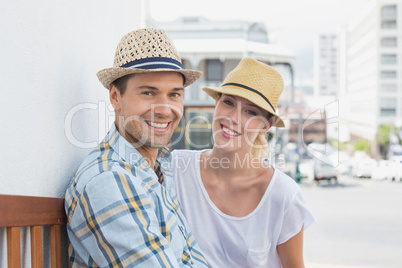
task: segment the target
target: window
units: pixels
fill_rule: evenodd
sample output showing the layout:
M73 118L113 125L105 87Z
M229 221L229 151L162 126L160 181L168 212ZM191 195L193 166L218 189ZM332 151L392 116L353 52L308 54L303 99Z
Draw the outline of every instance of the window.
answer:
M381 45L384 47L396 47L397 45L397 38L395 37L386 37L381 40Z
M214 108L187 108L185 113L186 123L186 136L185 149L201 149L212 148L212 122L213 118Z
M396 78L397 76L397 72L395 71L381 71L381 78Z
M206 80L209 81L222 81L223 79L223 67L221 61L217 59L210 59L206 61Z
M388 19L386 20L393 19L395 20L397 16L397 12L396 5L387 5L389 6L384 6L382 9L382 18L383 20Z
M397 62L397 55L395 54L382 54L381 57L381 64L389 65L390 64L396 64Z
M396 114L396 99L394 98L384 98L380 99L380 115L383 116L395 116Z
M383 21L382 24L382 29L395 29L396 27L396 21L394 20L392 21Z
M396 92L397 90L397 85L395 84L381 84L380 89L381 92L385 93L392 92Z

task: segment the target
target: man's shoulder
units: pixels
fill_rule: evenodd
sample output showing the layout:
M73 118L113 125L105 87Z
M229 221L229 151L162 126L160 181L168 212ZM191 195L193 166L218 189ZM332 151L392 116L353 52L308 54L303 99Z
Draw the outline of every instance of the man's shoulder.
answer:
M89 182L95 178L98 178L106 176L113 176L113 173L117 174L120 173L129 173L128 165L112 148L108 147L103 147L100 145L92 150L83 160L77 171L71 181L70 188L72 184L77 189L83 189Z

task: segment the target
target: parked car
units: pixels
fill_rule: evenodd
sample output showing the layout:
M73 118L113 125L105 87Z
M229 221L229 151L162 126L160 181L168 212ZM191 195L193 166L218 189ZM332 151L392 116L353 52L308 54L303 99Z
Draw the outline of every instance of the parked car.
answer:
M355 177L364 178L371 178L373 173L373 171L376 167L377 169L377 161L371 158L362 158L364 159L359 159L354 163L352 171L352 175Z
M394 156L390 158L389 163L389 172L387 178L389 180L401 182L402 180L402 156Z
M324 180L331 182L332 179L335 183L338 183L338 170L333 166L329 160L325 161L320 160L318 159L314 159L314 180L317 182Z
M372 179L375 180L385 180L390 178L392 173L390 161L386 160L381 160L378 162L378 166L373 170L372 175Z

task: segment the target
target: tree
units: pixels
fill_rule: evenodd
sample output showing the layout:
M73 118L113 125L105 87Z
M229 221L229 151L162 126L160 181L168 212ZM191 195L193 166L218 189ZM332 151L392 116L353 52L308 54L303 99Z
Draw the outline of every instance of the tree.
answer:
M358 139L355 143L355 150L358 151L370 152L371 150L371 146L369 141L364 139Z
M381 146L388 147L390 143L389 139L391 126L389 125L380 125L378 128L378 142Z

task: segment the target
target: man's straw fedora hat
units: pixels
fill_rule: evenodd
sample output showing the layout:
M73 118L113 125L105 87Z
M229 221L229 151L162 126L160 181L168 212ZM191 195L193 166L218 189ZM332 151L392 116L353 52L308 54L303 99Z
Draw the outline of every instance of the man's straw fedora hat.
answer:
M184 77L184 87L188 86L201 77L202 72L194 70L183 69L181 59L177 51L169 37L163 30L150 28L146 29L140 29L126 34L121 40L116 49L113 67L104 69L97 73L98 78L105 88L109 89L111 83L117 79L130 74L154 72L171 71L181 73Z
M283 121L277 113L277 106L279 98L283 90L284 86L283 80L280 74L276 70L269 66L252 58L243 58L235 69L230 72L225 79L221 87L204 87L203 90L214 99L217 99L219 94L235 95L246 99L272 114L275 118L274 126L279 127L286 127Z

